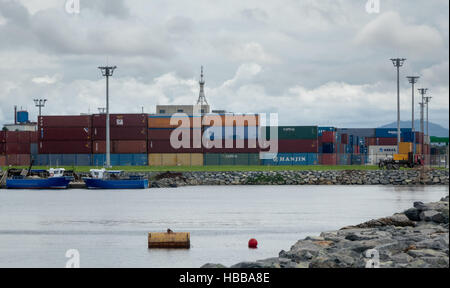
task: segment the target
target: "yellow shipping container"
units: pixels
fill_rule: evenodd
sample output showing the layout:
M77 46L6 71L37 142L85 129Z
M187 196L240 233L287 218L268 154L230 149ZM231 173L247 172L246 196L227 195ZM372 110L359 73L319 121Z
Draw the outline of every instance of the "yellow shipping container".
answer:
M204 158L203 154L191 154L191 166L203 166L204 164Z
M177 166L177 154L171 154L167 153L169 154L161 154L162 156L162 166Z
M179 153L178 155L177 153L177 158L176 163L177 161L177 166L191 166L191 154Z
M148 157L148 162L149 166L162 166L162 154L149 154Z
M403 161L408 160L409 157L408 154L394 154L393 160L394 159L396 161Z
M400 143L399 152L401 154L407 154L411 152L413 152L413 143L407 142L402 142Z
M149 166L157 166L155 167L162 166L203 166L203 154L175 153L153 153L148 155L149 162Z

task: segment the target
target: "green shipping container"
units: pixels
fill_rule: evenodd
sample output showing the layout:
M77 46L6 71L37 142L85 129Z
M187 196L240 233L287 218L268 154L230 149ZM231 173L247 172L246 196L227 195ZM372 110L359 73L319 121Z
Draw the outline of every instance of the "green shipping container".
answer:
M245 166L249 165L252 166L256 166L260 165L259 154L257 153L235 153L237 154L229 153L223 154L204 154L204 165L207 166Z
M278 129L278 139L283 140L316 140L318 137L318 127L316 126L279 126ZM266 139L270 139L270 127L266 127Z

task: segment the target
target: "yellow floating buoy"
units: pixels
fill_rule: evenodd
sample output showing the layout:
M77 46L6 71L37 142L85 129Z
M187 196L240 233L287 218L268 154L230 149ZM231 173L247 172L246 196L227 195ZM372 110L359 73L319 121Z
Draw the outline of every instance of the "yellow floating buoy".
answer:
M181 248L190 249L190 232L171 232L170 230L166 233L148 233L148 248Z

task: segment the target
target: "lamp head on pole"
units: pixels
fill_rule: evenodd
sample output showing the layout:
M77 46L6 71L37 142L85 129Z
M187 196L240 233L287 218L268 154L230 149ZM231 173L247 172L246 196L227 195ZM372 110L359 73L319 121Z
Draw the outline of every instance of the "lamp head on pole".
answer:
M409 83L413 84L417 83L420 78L419 76L407 76L409 77L405 77L409 80Z
M408 59L402 58L394 58L390 60L393 62L393 63L395 67L401 67L405 64L403 63Z
M102 74L102 76L107 77L113 76L114 70L118 67L116 66L101 66L97 68L100 69Z

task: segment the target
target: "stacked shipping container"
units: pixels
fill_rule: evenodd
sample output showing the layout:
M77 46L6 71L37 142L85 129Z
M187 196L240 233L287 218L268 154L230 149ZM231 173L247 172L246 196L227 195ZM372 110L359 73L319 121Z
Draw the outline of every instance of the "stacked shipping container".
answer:
M176 117L156 115L148 115L147 136L148 142L147 146L148 156L148 164L151 166L203 166L203 157L201 143L194 143L194 136L200 139L202 134L201 123L201 117L185 116ZM178 146L174 142L175 147L171 144L171 140L172 133L175 141L187 141L186 145ZM175 132L175 128L179 128L180 133Z
M318 165L318 159L319 146L318 139L318 126L281 126L277 128L271 127L265 127L266 138L268 140L272 140L271 130L277 129L278 133L278 155L263 154L262 165ZM261 148L261 152L268 152L268 149Z
M147 152L147 133L148 119L147 114L110 114L110 140L111 166L144 166L148 165ZM96 114L92 116L92 161L94 166L101 166L105 164L106 160L106 114Z

